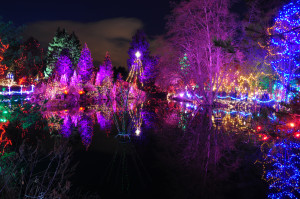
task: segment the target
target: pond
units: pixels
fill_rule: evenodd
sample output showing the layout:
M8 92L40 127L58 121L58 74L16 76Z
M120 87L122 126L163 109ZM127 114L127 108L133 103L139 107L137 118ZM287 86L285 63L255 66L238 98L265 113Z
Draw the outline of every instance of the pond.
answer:
M12 105L19 108L10 109L9 124L5 123L5 136L12 142L4 147L5 153L14 152L20 157L27 152L24 156L29 166L24 166L24 161L13 159L9 163L22 167L24 171L32 171L22 175L24 187L15 182L9 182L18 188L21 196L23 193L26 197L63 198L64 194L72 198L256 198L299 198L299 152L298 129L280 128L269 121L276 116L271 112L265 119L258 116L251 107L219 108L211 108L188 103L170 101L148 100L144 102L131 101L126 104L102 101L98 105L75 107L69 109L43 108L26 103L22 106ZM9 167L6 159L2 158L1 169L7 168L11 172L19 172ZM11 190L6 188L0 192L4 195ZM24 142L29 143L32 147L24 146ZM26 123L35 124L31 126L26 128ZM34 156L38 149L41 153ZM3 172L1 178L7 177Z

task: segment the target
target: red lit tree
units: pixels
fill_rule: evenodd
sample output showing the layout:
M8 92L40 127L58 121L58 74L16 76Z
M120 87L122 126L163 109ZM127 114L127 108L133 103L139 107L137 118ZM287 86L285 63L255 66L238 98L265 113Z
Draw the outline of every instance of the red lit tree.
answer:
M3 58L4 60L3 55L8 48L10 46L8 45L3 44L1 38L0 40L0 45L1 43L0 50L0 76L4 76L5 75L5 71L9 68L4 64L2 64Z

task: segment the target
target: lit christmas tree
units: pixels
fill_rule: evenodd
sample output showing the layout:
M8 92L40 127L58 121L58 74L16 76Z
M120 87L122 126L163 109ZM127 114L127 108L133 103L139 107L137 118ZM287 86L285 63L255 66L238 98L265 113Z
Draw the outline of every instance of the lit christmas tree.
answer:
M296 78L300 77L300 61L299 57L300 47L300 37L299 33L300 19L299 15L300 11L300 0L293 0L292 2L286 5L280 10L279 15L275 19L275 23L272 27L268 29L268 33L271 39L270 39L268 47L269 54L271 61L271 65L274 70L280 78L280 80L285 90L285 100L287 101L292 86L291 83Z
M78 63L77 68L78 74L80 77L81 83L86 84L90 79L92 74L93 68L93 63L92 59L91 54L86 43L85 44L81 52L81 54Z

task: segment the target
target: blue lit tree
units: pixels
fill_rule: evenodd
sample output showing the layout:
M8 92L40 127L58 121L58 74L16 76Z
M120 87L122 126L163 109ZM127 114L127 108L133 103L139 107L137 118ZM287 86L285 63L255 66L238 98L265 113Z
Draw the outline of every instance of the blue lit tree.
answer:
M89 50L87 45L86 42L81 52L81 54L78 62L77 69L78 74L83 84L87 83L90 79L93 71L93 61L92 59L90 50Z
M299 32L300 28L300 0L292 0L292 2L284 6L280 11L278 15L275 19L275 23L272 27L268 29L268 33L270 37L269 45L268 49L271 60L271 65L274 70L280 78L280 80L285 90L285 100L287 103L289 93L290 93L292 85L290 84L296 79L294 78L300 77L300 53L300 36Z
M269 193L268 198L299 198L300 194L300 189L299 185L300 181L300 146L298 143L288 140L281 140L283 141L277 142L273 145L271 149L269 149L265 156L264 165L264 174L263 178L268 182L269 186Z

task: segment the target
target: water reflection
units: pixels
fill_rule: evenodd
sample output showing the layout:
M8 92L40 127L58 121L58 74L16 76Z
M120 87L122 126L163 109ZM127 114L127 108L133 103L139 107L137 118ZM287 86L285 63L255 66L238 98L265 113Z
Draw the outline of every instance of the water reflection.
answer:
M114 101L104 102L93 106L81 107L65 110L48 110L42 113L48 121L52 133L56 132L67 138L77 134L86 150L90 151L96 147L93 138L106 139L100 143L110 143L110 162L103 173L105 192L107 188L112 194L116 189L116 194L136 192L136 187L149 187L150 182L148 172L152 170L153 181L159 185L169 184L167 189L155 187L157 190L165 192L163 196L167 198L173 197L170 190L178 190L178 198L183 198L185 193L190 193L191 198L219 198L224 194L231 193L231 188L235 186L237 193L233 198L249 198L246 194L254 194L258 179L251 180L246 187L238 189L240 183L244 184L246 180L231 176L241 175L256 177L257 173L252 173L253 164L260 154L255 152L263 142L263 152L264 178L270 186L270 198L299 197L298 187L299 151L297 141L286 140L284 136L279 137L269 130L274 127L264 127L258 129L257 122L253 119L255 115L247 108L240 107L235 109L226 107L213 108L197 106L193 104L171 102L147 101L141 104L134 101L125 100L121 103ZM267 115L266 120L258 119L261 124L274 121L269 117L274 113ZM162 172L165 176L164 180L160 180ZM147 141L149 145L142 147ZM105 131L104 136L98 136ZM228 183L233 186L223 186Z

